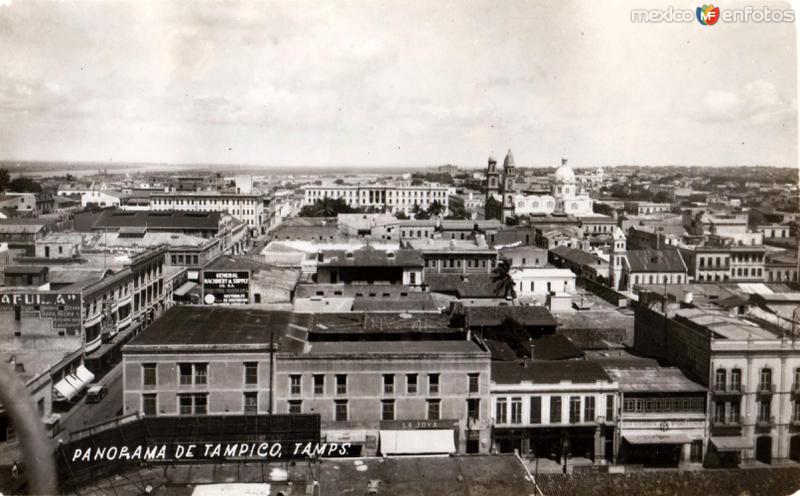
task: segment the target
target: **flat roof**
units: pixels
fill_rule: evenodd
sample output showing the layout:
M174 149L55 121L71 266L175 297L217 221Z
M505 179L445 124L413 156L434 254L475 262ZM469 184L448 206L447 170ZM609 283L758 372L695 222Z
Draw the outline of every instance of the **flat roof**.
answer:
M676 315L677 320L683 319L698 326L704 327L712 331L715 339L743 340L754 339L777 339L778 337L771 332L751 322L719 312L712 312L695 308L677 310Z
M434 354L449 353L486 353L475 342L464 340L390 341L348 341L326 342L310 342L309 354L315 354L423 354L430 353Z
M171 308L133 339L125 348L126 352L146 352L161 348L166 349L180 349L184 348L201 349L208 347L219 351L225 347L254 349L262 348L266 351L269 346L271 332L280 352L303 352L307 335L305 321L307 317L287 311L251 309L216 306L183 305Z
M705 392L707 389L701 385L687 378L677 367L641 367L635 365L627 368L611 366L604 367L609 376L614 380L619 382L620 388L623 392Z

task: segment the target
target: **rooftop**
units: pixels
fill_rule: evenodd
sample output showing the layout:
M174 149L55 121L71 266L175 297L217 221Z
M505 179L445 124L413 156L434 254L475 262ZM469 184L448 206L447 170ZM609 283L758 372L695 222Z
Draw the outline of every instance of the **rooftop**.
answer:
M347 354L351 355L376 354L430 354L453 353L486 353L474 341L462 340L436 340L414 341L353 341L311 342L309 353L314 354Z
M611 366L605 366L606 371L611 379L619 382L620 388L624 393L637 392L680 392L684 393L691 392L705 392L706 388L699 384L688 379L678 368L670 367L644 367L634 364L634 366L627 368Z
M246 308L231 308L215 306L203 306L185 305L171 308L133 339L125 348L126 352L150 352L159 349L173 350L178 349L266 349L270 346L271 332L280 352L303 352L307 334L307 317L286 311L266 310L258 310Z
M674 249L665 249L659 250L647 249L641 250L631 250L627 252L627 263L631 272L676 272L685 273L687 268L678 250Z
M499 326L505 319L510 318L525 326L551 326L555 327L558 323L555 318L546 307L540 306L523 306L516 305L512 306L469 306L464 308L465 318L471 327L480 326Z
M518 384L525 381L535 384L558 384L562 382L583 383L594 383L598 381L609 382L614 381L598 363L584 360L554 361L525 360L513 362L491 362L491 380L496 384Z
M385 267L389 266L400 267L422 267L424 262L419 252L415 250L402 249L394 251L390 251L375 249L368 245L362 248L351 251L339 250L329 250L323 251L324 261L318 262L318 266L331 267Z

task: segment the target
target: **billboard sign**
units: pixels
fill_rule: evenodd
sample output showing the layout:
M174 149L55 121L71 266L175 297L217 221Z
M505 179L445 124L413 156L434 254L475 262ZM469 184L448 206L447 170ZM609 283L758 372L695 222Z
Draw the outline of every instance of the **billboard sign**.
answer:
M210 305L216 305L223 304L232 305L249 304L249 295L250 271L203 271L203 303Z
M62 331L67 335L81 335L81 312L82 302L80 293L34 292L19 293L6 293L0 294L0 314L5 313L14 314L14 320L19 320L25 318L49 319L53 330Z

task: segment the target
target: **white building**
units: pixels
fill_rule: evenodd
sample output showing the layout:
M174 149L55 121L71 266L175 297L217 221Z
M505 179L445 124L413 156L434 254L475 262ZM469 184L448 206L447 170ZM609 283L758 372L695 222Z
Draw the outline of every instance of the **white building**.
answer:
M449 204L449 186L433 183L415 185L405 182L400 183L372 184L337 184L305 185L301 188L304 193L304 205L311 205L324 198L334 199L343 198L351 208L385 208L390 213L403 212L407 214L413 213L415 204L422 210L426 210L433 202L437 202L447 209Z
M263 195L228 194L213 192L191 192L189 193L167 193L151 195L150 209L156 211L172 210L206 212L225 212L244 223L253 231L260 231L265 221Z

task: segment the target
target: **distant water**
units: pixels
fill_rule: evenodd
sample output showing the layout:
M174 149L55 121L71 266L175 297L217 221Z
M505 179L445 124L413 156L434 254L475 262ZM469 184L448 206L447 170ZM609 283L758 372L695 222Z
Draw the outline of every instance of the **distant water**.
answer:
M434 167L404 166L383 167L379 166L369 167L350 167L346 166L336 167L310 167L230 165L182 164L89 164L85 163L71 164L55 162L26 162L0 161L0 167L6 168L14 178L20 175L33 176L64 176L68 174L79 177L101 174L105 171L110 175L119 174L164 173L170 174L181 173L217 172L224 171L223 175L245 174L262 175L308 175L331 174L340 175L343 170L347 174L399 175L405 173L435 169Z

